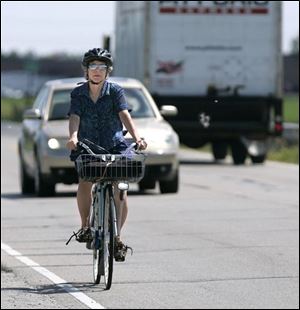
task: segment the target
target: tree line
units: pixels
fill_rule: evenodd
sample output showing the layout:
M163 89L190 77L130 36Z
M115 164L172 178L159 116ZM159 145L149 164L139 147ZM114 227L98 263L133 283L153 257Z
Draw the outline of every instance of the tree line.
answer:
M37 56L33 54L29 53L24 55L21 55L15 52L5 53L1 53L1 71L8 71L21 70L30 71L39 75L60 76L69 77L80 76L82 75L81 60L81 56L71 56L64 54L60 54L45 56Z

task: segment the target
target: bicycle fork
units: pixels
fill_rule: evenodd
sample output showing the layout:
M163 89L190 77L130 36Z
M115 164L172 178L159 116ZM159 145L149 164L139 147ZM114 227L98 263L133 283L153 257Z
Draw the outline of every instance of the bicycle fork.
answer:
M112 203L113 207L112 206L113 211L114 227L114 235L115 237L120 235L120 230L122 218L122 210L125 198L125 193L129 188L129 184L124 182L120 182L117 186L120 192L119 193L119 200L120 206L118 206L119 212L119 218L117 218L116 206L114 200L115 199L112 199ZM111 195L111 197L114 197L114 195ZM119 224L118 222L119 219Z
M118 230L117 220L116 209L113 192L113 188L111 186L110 191L110 198L111 202L110 207L111 207L111 211L113 226L113 232L114 238L118 235L119 231Z

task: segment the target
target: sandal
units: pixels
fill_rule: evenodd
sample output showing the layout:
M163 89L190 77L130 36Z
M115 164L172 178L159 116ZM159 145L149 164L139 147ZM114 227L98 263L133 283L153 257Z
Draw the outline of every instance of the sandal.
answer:
M133 253L133 249L130 247L124 244L123 243L122 241L118 240L116 241L115 250L115 254L114 256L116 261L125 261L126 253L127 255L127 251L129 248L131 252L131 256Z

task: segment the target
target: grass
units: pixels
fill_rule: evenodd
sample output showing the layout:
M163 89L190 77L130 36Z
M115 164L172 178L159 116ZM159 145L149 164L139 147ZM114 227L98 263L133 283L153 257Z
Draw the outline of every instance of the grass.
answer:
M299 164L299 144L294 145L290 145L282 139L281 138L278 138L274 139L271 147L268 153L267 158L268 160L284 162L296 164Z
M8 120L12 121L21 122L22 120L22 116L24 111L32 106L34 98L27 98L29 99L23 98L19 99L9 98L1 98L1 120Z
M268 160L283 162L291 163L295 164L299 164L299 146L297 145L298 146L284 147L279 150L271 151L270 151L268 155Z
M284 122L300 123L299 122L299 95L293 94L295 95L287 95L284 97L283 110L283 116Z
M299 145L290 145L285 142L282 138L277 138L272 141L272 144L267 155L267 160L282 162L290 163L295 164L299 164ZM212 153L211 147L211 143L207 143L207 144L200 148L194 149L192 150L196 150L202 152L208 153ZM228 151L228 155L226 155L231 157L231 151L229 147ZM185 149L191 149L182 144L181 147Z

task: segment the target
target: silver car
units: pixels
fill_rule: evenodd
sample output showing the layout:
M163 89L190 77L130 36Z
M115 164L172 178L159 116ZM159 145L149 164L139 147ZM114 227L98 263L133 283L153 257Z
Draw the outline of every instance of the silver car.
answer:
M84 78L74 78L49 81L44 85L37 96L32 108L24 112L21 134L18 143L18 147L20 163L20 179L21 189L23 194L35 193L39 196L50 196L55 194L55 183L71 184L78 182L77 174L73 162L70 161L69 152L66 147L69 132L67 115L70 105L70 91L77 86L79 82L84 82ZM110 81L117 83L124 88L127 101L132 110L131 114L140 134L148 142L145 176L139 183L139 190L154 189L158 180L161 193L177 193L179 186L179 163L178 156L179 140L177 135L169 124L165 121L161 115L176 115L176 108L169 106L163 106L160 112L147 89L138 80L123 78L110 78ZM124 138L131 138L128 133Z

